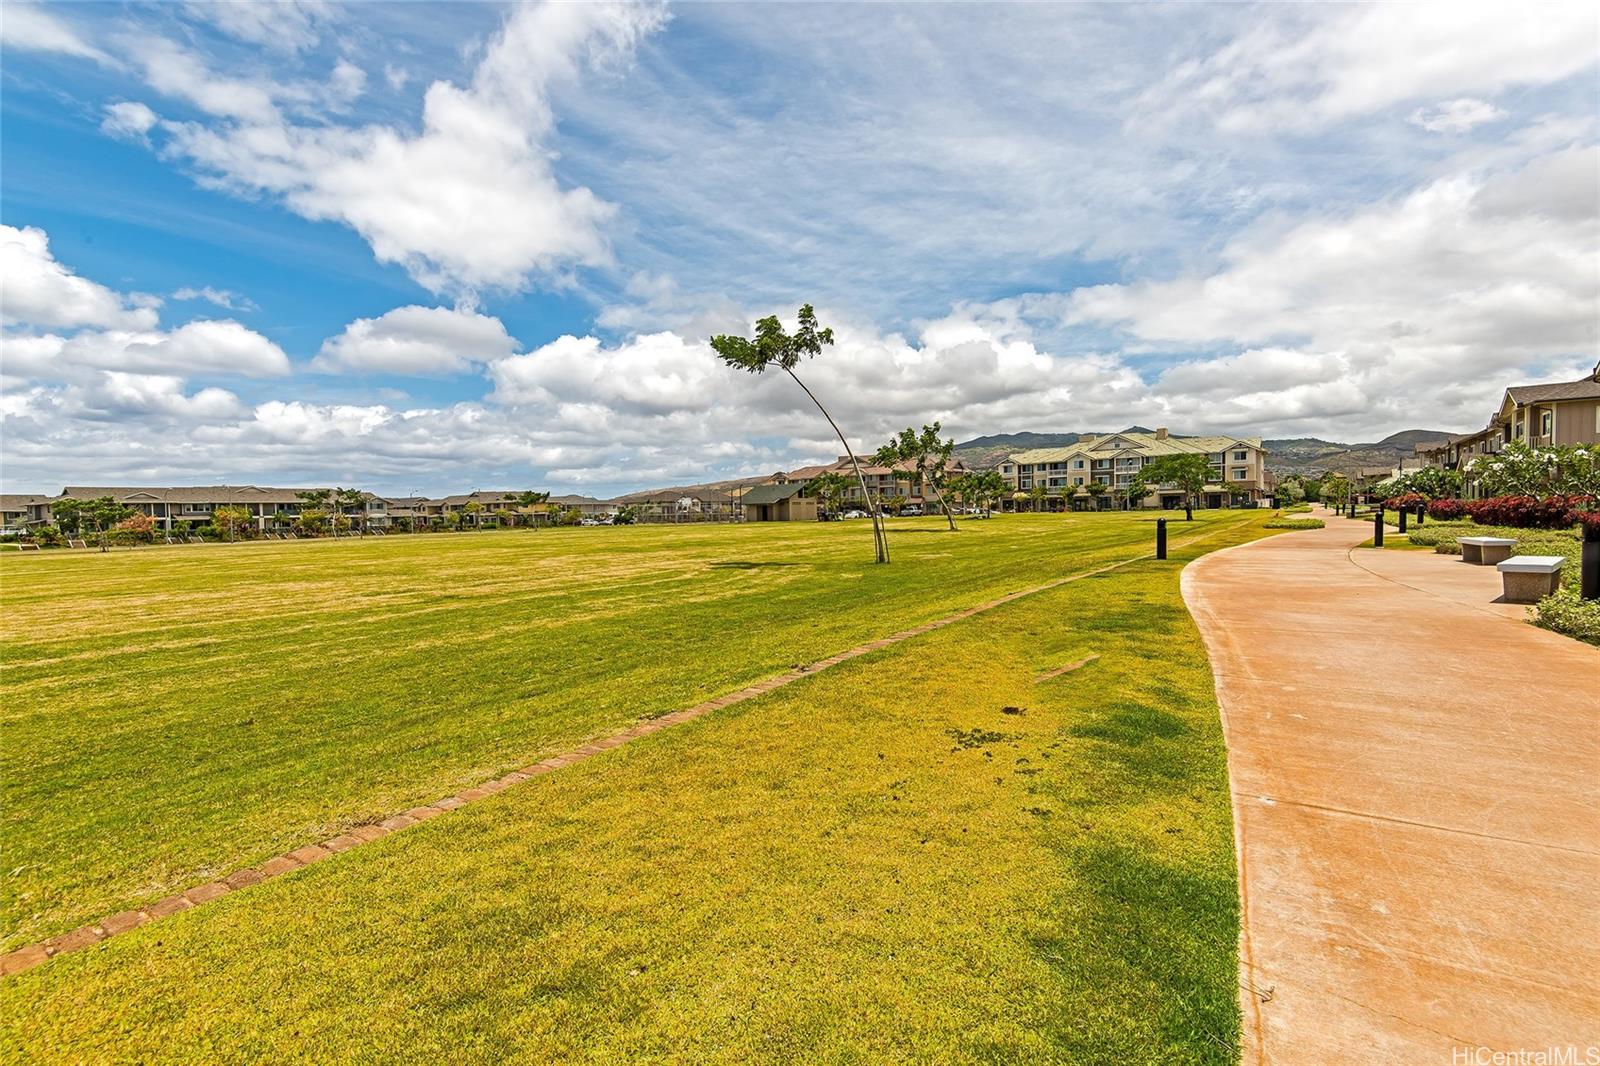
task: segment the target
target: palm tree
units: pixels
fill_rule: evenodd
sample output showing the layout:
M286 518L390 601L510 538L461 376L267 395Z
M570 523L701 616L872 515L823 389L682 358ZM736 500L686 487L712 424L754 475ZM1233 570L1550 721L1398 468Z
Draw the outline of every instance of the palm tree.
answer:
M356 516L351 523L365 528L365 495L361 490L353 488L348 489L336 488L334 492L338 505L336 514L342 514L347 510L352 508L356 509Z
M530 490L525 490L515 497L516 502L525 510L530 509L535 505L548 502L551 493L547 491L542 492ZM536 527L531 512L526 515L527 524L531 528Z
M1028 495L1031 510L1035 512L1039 511L1043 502L1048 497L1048 490L1044 484L1036 482L1029 491Z
M868 489L858 460L838 425L816 397L793 371L802 358L818 356L823 345L833 345L832 328L819 328L812 305L806 303L798 310L798 330L792 335L786 334L777 316L768 316L757 321L755 339L718 334L710 339L710 346L728 366L758 374L774 366L788 373L818 408L841 441L852 464L872 520L877 563L890 562L887 537L879 511Z

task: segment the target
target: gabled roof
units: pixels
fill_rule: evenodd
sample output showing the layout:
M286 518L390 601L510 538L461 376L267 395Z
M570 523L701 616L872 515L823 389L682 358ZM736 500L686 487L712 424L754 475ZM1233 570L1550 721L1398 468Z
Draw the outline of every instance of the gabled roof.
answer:
M0 510L11 511L21 510L32 505L46 502L51 498L44 494L0 494Z
M1518 405L1566 400L1600 399L1600 381L1591 376L1577 381L1508 387L1505 398Z
M1129 455L1154 456L1181 454L1211 454L1239 447L1262 448L1261 437L1238 438L1226 436L1160 437L1152 433L1123 432L1063 447L1024 450L1007 456L1008 461L1027 464L1059 462L1074 457L1103 459Z
M77 500L91 500L108 496L120 502L210 503L219 504L260 503L302 503L297 493L316 490L287 488L274 488L249 485L237 486L223 486L189 487L126 487L66 486L58 498L64 497Z
M740 499L744 505L755 505L774 504L799 495L805 486L803 482L796 481L783 484L768 484L755 486L743 493Z

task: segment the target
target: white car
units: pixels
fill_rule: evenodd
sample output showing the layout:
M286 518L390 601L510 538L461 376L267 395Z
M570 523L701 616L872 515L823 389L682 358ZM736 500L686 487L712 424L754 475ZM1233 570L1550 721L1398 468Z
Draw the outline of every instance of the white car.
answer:
M856 519L868 517L867 513L858 509L851 509L843 513L841 517L845 519Z

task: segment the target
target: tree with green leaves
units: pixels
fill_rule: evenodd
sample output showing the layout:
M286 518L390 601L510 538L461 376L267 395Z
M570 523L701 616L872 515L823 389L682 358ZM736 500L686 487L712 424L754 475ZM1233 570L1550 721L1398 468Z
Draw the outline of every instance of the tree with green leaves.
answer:
M1035 482L1028 492L1028 498L1031 511L1036 512L1041 511L1043 503L1050 493L1043 482Z
M314 523L305 522L305 510L302 511L301 518L296 524L311 532L319 532L323 522L327 521L329 513L336 509L335 490L329 489L298 491L295 495L304 502L305 508L318 513L318 521ZM337 536L337 522L327 522L333 527L335 536Z
M107 533L115 525L133 513L133 509L119 503L111 495L81 502L78 511L81 526L97 533L101 551L108 551L108 542Z
M515 497L515 502L526 511L537 505L547 503L551 495L549 491L524 490ZM530 511L524 517L529 528L536 528L533 515Z
M984 518L989 518L992 504L1009 490L1010 486L1006 479L995 470L969 472L952 480L950 487L952 492L958 495L963 501L979 507Z
M1109 490L1109 486L1103 482L1096 480L1091 480L1085 487L1086 492L1088 493L1094 503L1095 508L1098 509L1098 501Z
M787 373L815 404L841 441L853 467L872 521L877 563L890 562L887 535L878 509L868 490L859 462L840 428L818 399L797 375L794 368L804 359L817 356L824 345L833 345L832 328L819 328L812 305L806 304L799 309L795 334L787 334L777 316L768 316L757 321L754 339L725 335L712 336L710 346L728 366L751 373L762 373L773 366Z
M1192 521L1193 509L1211 475L1211 464L1207 455L1200 453L1161 455L1145 465L1134 475L1129 488L1129 499L1142 500L1158 485L1174 485L1183 491L1186 515L1186 520Z
M481 524L481 516L485 509L484 505L477 500L471 500L463 507L463 513L474 527L479 527Z
M851 484L850 479L839 472L829 470L817 475L807 483L805 491L818 500L824 511L835 515L841 510Z
M937 421L930 425L924 425L920 432L908 427L878 450L874 458L875 463L897 469L908 466L915 471L917 479L925 491L931 489L936 501L945 515L951 531L956 531L956 525L942 490L955 442L951 439L941 439L941 424Z
M61 498L51 502L51 515L59 531L66 534L74 534L79 531L82 520L83 501L70 498Z
M342 515L349 510L354 510L354 517L349 520L361 528L365 528L365 506L366 500L365 493L358 489L335 488L334 492L338 505L338 513Z
M240 529L248 525L251 519L250 511L245 506L226 505L215 509L212 514L212 527L225 535L230 542L237 540Z

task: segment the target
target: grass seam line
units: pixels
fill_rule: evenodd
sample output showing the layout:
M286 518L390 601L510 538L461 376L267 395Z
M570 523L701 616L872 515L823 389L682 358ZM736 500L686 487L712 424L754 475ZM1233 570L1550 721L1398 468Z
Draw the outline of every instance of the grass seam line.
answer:
M374 824L362 825L318 844L310 844L234 873L0 955L0 979L24 972L57 956L81 950L138 927L304 867L407 828L516 785L722 708L744 702L858 657L949 626L1029 596L1154 558L1153 552L1148 552L1003 595L944 617L861 644L826 658L759 681L728 694L652 718L423 806L411 808ZM1181 543L1191 543L1210 538L1209 532Z

